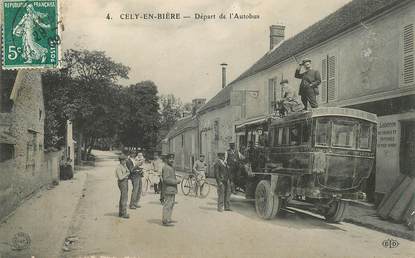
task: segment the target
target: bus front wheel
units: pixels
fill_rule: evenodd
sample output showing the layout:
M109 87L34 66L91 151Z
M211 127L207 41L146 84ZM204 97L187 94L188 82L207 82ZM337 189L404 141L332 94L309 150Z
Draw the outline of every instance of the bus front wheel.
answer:
M255 194L255 205L258 216L264 219L272 219L276 215L279 210L281 205L281 201L278 195L271 193L271 183L267 180L261 180L256 187Z
M331 202L325 212L324 215L327 221L333 223L338 223L342 221L343 220L345 209L346 211L347 204L345 201L339 200L335 200Z

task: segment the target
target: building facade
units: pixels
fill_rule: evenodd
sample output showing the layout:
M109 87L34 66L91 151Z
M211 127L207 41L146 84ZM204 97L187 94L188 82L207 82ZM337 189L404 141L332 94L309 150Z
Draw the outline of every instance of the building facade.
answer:
M347 107L359 109L377 114L379 119L377 146L376 193L383 194L388 192L391 184L401 172L408 173L414 169L415 122L415 62L414 34L415 18L415 1L392 1L354 0L332 14L293 37L287 40L269 52L238 78L229 85L233 87L233 96L231 105L237 114L235 123L242 123L272 113L272 102L281 98L282 92L279 82L283 79L288 79L291 85L298 91L299 80L294 78L294 71L298 67L297 60L310 57L314 69L319 70L322 76L322 82L318 99L320 106L328 106Z
M45 108L44 110L41 76L40 72L31 70L9 71L1 70L0 75L1 84L0 89L1 108L0 113L0 214L0 220L4 218L9 214L27 197L44 185L59 180L59 153L44 154L44 126Z

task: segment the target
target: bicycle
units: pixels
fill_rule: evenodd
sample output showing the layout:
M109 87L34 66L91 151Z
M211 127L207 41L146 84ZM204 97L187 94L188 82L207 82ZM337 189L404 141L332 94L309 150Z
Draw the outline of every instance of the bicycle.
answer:
M192 192L196 195L197 191L196 186L196 179L195 175L191 174L187 176L183 177L182 181L181 182L181 189L184 195L187 196ZM200 197L205 199L208 195L210 191L210 185L204 177L200 182L201 185L200 190Z

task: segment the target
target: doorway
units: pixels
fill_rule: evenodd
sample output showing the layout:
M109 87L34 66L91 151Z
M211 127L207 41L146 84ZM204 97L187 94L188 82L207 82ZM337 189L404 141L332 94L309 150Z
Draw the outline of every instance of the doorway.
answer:
M410 121L406 122L401 122L401 131L400 152L400 173L413 177L415 177L415 121Z

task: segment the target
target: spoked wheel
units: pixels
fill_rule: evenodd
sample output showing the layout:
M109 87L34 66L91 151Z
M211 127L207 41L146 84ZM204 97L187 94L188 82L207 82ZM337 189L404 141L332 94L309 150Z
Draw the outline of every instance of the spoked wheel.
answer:
M272 194L271 191L271 186L269 181L265 180L261 180L258 184L256 188L255 195L255 205L258 216L264 219L272 219L276 215L280 208L281 204L280 198L276 194Z
M328 222L335 223L341 222L343 220L345 209L346 211L347 204L345 201L339 200L335 200L333 201L332 201L328 208L325 210L324 214L323 214Z
M191 185L191 182L189 178L187 177L186 177L182 179L181 186L182 191L185 196L189 195L192 189L190 189L194 186Z
M200 195L202 198L206 198L209 194L210 190L210 186L208 182L203 182L205 183L202 183L200 190Z

